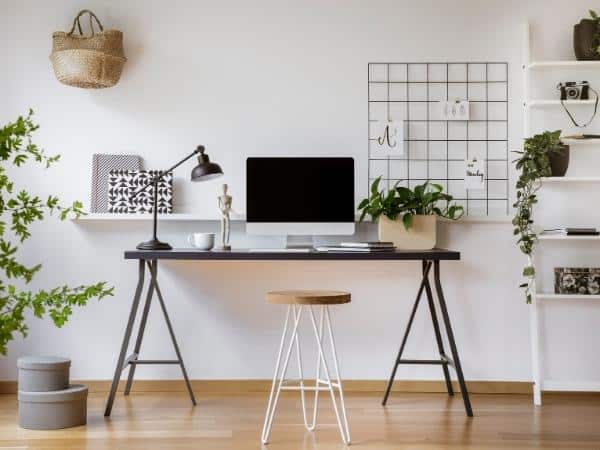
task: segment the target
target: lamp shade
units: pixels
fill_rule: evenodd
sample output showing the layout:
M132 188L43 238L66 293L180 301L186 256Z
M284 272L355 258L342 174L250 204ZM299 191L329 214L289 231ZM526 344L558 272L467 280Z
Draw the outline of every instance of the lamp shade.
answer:
M204 181L212 179L223 175L223 172L221 168L218 164L211 162L208 155L204 153L205 149L204 146L198 146L197 150L199 151L198 160L198 165L192 170L191 177L191 181L195 182L198 181Z

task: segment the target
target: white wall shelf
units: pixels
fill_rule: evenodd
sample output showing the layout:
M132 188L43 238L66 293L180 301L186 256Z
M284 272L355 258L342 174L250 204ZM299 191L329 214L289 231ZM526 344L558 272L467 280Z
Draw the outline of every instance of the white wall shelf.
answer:
M538 237L539 240L573 240L571 241L577 240L582 241L580 240L587 241L600 241L600 236L588 235L573 235L569 236L561 234L540 234Z
M123 214L101 213L89 213L72 220L75 222L92 222L97 221L101 222L110 221L152 221L152 214ZM183 213L176 213L172 214L159 214L158 218L161 221L193 221L212 220L217 220L216 216L214 219L206 217L206 215Z
M152 221L152 214L123 214L101 213L89 213L76 219L72 219L73 222L106 222L129 221L133 222L140 221ZM216 216L212 218L205 215L194 213L174 213L172 214L159 214L158 218L161 221L184 222L207 221L221 220ZM454 221L440 218L439 221L445 223L457 224L466 223L510 223L513 217L507 216L500 216L496 217L490 216L467 216L458 221ZM231 217L231 221L245 221L245 214L239 214ZM365 218L365 222L370 222L370 218ZM360 218L357 214L356 221Z
M582 183L595 182L600 182L600 177L544 177L540 180L544 183L579 183L584 182Z
M571 68L575 68L579 69L584 68L600 68L600 61L588 61L566 60L558 60L554 61L536 61L529 63L528 68L531 69L550 69Z
M549 301L600 301L600 295L591 295L569 294L562 294L540 293L536 293L536 297L538 300Z
M531 108L542 107L560 106L562 101L553 99L551 100L537 99L539 100L531 100L525 101L525 105ZM594 105L595 100L565 100L563 103L570 106L579 106Z
M600 145L600 139L598 138L582 139L566 138L562 138L561 140L564 144L573 145Z

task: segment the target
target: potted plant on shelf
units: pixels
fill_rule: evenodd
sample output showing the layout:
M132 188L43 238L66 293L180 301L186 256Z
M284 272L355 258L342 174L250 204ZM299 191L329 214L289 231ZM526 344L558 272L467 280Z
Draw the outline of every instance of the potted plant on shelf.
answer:
M600 18L594 10L589 10L590 18L581 19L580 23L576 24L574 27L574 49L577 60L600 60Z
M557 173L564 174L568 165L568 147L560 142L561 131L546 131L526 139L522 151L514 151L521 156L513 162L519 174L516 184L516 201L513 206L516 210L512 223L515 227L513 231L514 236L519 236L517 243L520 249L528 258L528 264L523 271L523 275L527 280L519 286L525 290L527 304L531 302L533 285L535 278L535 270L532 257L534 248L537 241L537 234L534 228L533 208L537 201L537 193L541 186L541 178L551 176ZM564 156L566 152L566 166L564 162ZM555 162L554 167L551 161Z
M458 220L463 216L464 210L462 206L450 203L454 200L452 196L443 192L443 186L428 181L423 184L415 186L414 190L396 185L386 193L378 188L382 177L378 177L372 184L369 197L361 201L358 208L361 212L360 221L363 221L367 214L371 216L372 220L378 222L378 228L379 240L393 242L398 249L422 250L434 248L437 240L436 231L436 217L441 217L452 220Z

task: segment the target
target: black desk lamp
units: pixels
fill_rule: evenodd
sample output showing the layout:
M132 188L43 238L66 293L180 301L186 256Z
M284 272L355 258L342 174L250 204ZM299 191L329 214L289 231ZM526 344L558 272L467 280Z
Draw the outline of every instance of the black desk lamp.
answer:
M153 238L149 241L138 244L136 248L140 250L170 250L173 248L169 244L158 240L157 235L157 231L158 189L158 184L165 174L168 174L195 155L198 155L198 165L192 170L191 177L191 181L205 181L223 175L223 171L219 165L210 161L209 156L204 153L205 147L200 145L192 153L165 171L160 171L159 174L132 195L131 200L149 187L153 185Z

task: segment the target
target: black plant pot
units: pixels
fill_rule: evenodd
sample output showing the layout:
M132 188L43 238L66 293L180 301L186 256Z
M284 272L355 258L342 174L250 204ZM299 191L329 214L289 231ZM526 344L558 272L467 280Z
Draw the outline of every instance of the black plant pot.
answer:
M598 47L599 43L594 37L598 30L598 25L595 20L587 19L582 19L579 24L574 25L574 50L577 60L600 60L600 55L594 50Z
M565 175L567 171L569 165L570 153L570 149L569 145L561 144L554 150L548 153L551 169L551 176L556 177L561 177Z

